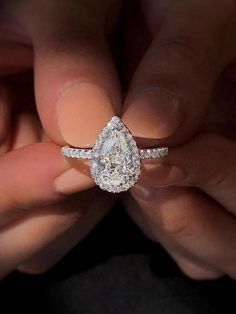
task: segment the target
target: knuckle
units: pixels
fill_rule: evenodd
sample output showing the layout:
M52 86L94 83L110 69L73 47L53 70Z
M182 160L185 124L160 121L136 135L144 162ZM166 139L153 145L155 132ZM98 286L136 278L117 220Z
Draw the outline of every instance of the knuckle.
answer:
M220 186L224 182L229 173L229 166L233 163L228 159L232 159L232 143L226 138L220 135L214 134L200 134L186 147L191 153L193 155L198 156L199 161L196 164L198 168L198 171L195 170L194 175L188 177L188 184L193 186L206 188L214 186ZM204 153L205 149L208 153ZM224 161L224 163L221 162Z
M232 163L228 158L232 159L232 149L233 147L231 141L224 137L220 135L214 134L209 134L205 136L201 147L208 147L208 156L209 160L212 160L212 166L214 163L215 167L212 167L212 173L209 173L208 178L205 183L206 186L221 186L225 182L228 175L231 171L229 167ZM214 160L218 162L213 163ZM224 161L224 163L221 162ZM236 150L235 153L236 155Z
M208 47L207 44L205 45L199 40L194 37L195 36L191 35L177 35L167 36L161 39L158 44L158 48L161 49L167 50L168 54L170 50L172 56L176 56L176 60L180 58L185 60L188 64L192 64L195 68L201 69L205 72L211 72L215 73L218 69L218 64L214 57L212 53L212 48Z
M89 26L82 26L84 27L79 27L75 29L65 30L58 30L54 33L50 34L45 40L44 45L40 45L40 52L50 56L51 55L58 54L63 56L69 54L73 53L77 56L85 56L94 51L96 51L100 48L102 48L103 42L103 36L101 31L99 27L93 28Z
M170 207L163 207L158 217L159 229L160 227L161 231L171 238L182 241L195 241L199 239L204 233L205 223L203 223L206 219L206 214L202 207L202 203L200 198L196 197L195 190L188 189L184 195L184 200L180 197L178 204L178 200L175 205Z
M192 218L190 214L187 210L183 210L178 208L178 209L172 211L168 213L166 212L163 216L161 224L162 230L163 232L172 237L181 237L192 236L193 230L192 232L192 227L193 223L192 222Z

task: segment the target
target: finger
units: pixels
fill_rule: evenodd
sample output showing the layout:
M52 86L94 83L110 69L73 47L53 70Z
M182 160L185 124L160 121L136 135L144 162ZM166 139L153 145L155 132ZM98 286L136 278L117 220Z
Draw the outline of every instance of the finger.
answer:
M97 190L83 192L78 198L75 204L75 198L71 199L71 202L64 202L63 206L54 205L46 208L42 208L34 212L31 212L27 217L1 229L0 244L1 249L0 258L0 277L3 277L21 264L27 259L29 259L58 238L75 226L83 216L89 214L90 210L104 212L110 206L103 203L102 192L96 189ZM84 230L84 236L90 230L86 230L86 233ZM92 228L92 223L87 227ZM93 219L91 220L95 223Z
M2 23L0 27L0 49L1 53L0 60L0 76L10 75L32 68L33 60L33 51L31 46L26 40L25 36L21 36L19 29L15 32L9 29L13 27L9 27L8 31L6 25L11 24L12 26L12 22L7 21L6 23ZM7 15L8 21L11 14L9 11Z
M122 26L124 30L122 40L122 46L121 48L123 57L122 62L122 69L121 73L122 77L122 86L125 92L126 91L131 81L135 71L142 58L149 46L152 40L152 38L147 27L147 24L143 15L143 12L140 1L125 1L123 4L123 9Z
M82 190L94 185L90 176L86 172L86 165L82 163L78 163L78 168L71 168L70 164L61 156L60 149L57 145L49 143L42 143L26 146L10 152L0 158L0 177L5 179L0 182L0 192L1 196L0 203L0 225L6 224L22 215L24 215L33 208L46 205L60 200L66 196L62 193L66 191L67 186L73 185L71 176L74 175L80 183L80 189L77 182L76 188ZM65 190L62 189L62 183L58 185L57 183L60 178L64 178Z
M220 203L227 209L236 215L236 200L235 196L236 182L235 178L236 174L236 166L235 162L236 156L236 146L234 142L223 137L223 136L212 134L203 134L196 137L190 142L182 146L170 149L168 157L162 162L166 163L162 166L157 164L145 165L141 184L152 186L176 185L187 186L195 186L200 188Z
M170 252L173 254L171 254L173 258L183 273L188 277L194 280L214 280L219 278L223 276L223 273L214 269L213 267L210 267L203 262L197 262L185 257L180 254Z
M232 46L232 41L227 37L230 32L234 32L233 21L231 16L236 4L232 2L217 2L218 6L212 12L212 1L201 3L195 1L183 7L179 2L171 3L172 9L163 10L157 5L156 11L160 13L161 23L160 30L152 29L154 36L152 44L140 63L132 82L125 102L123 119L135 136L143 138L160 139L169 137L169 143L182 141L194 134L203 122L216 80L224 68L233 58L235 54L235 46ZM218 31L224 23L226 32ZM163 7L168 7L168 4Z
M84 238L88 235L88 234L95 226L105 215L109 210L111 208L114 201L114 196L103 193L103 195L99 195L99 203L94 206L89 205L89 207L72 227L68 230L59 236L53 241L48 245L28 259L24 260L18 268L20 271L33 274L46 272L48 270L52 267L59 261L75 246Z
M91 147L101 130L115 113L119 111L120 101L119 85L114 64L105 38L108 4L101 5L91 0L86 6L81 2L71 0L69 4L61 2L54 1L43 5L33 1L31 10L37 10L37 19L27 12L23 15L30 30L30 35L33 41L35 54L35 91L38 110L44 128L51 139L57 143L62 144L67 143L73 146L86 147ZM118 10L114 4L114 17Z
M12 101L11 92L9 88L3 84L0 84L0 155L5 153L9 148L11 137L11 131L12 133L11 124L11 111Z
M15 120L14 133L14 137L12 140L11 147L12 149L16 149L21 147L39 142L41 137L42 131L42 129L40 123L38 119L35 115L28 113L23 113L18 116L17 116Z
M149 215L145 212L145 208L140 207L136 201L130 196L126 196L124 200L125 200L125 205L128 212L132 219L137 223L144 233L145 235L149 237L152 241L161 243L161 244L169 254L175 261L184 274L192 279L197 280L207 280L219 278L222 274L220 271L209 265L195 255L190 254L190 252L185 250L176 243L175 239L172 240L165 236L165 235L158 226L153 218L153 214Z
M236 277L236 270L234 262L236 258L236 249L234 243L236 236L236 221L234 217L217 204L202 194L193 189L176 188L154 189L146 190L136 186L132 191L133 195L139 206L143 208L144 214L149 218L149 227L162 243L168 243L173 251L177 249L181 251L187 256L192 256L202 261L209 267L217 270L234 278Z

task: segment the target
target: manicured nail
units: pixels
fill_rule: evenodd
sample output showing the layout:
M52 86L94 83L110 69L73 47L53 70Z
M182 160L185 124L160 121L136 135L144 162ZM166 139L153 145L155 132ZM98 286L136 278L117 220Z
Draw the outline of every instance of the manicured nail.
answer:
M178 167L173 165L159 164L144 164L142 170L142 174L140 179L139 182L142 186L151 187L162 187L174 185L181 183L185 178L186 176L184 171Z
M107 94L105 89L93 83L86 82L75 84L67 88L62 94L58 101L57 112L57 118L58 124L61 134L65 141L67 143L72 146L81 147L92 147L97 137L108 122L110 121L111 117L115 115L111 100Z
M138 94L134 97L129 99L126 106L126 109L123 115L123 120L125 123L136 137L145 138L156 139L160 139L168 137L174 133L179 126L182 120L182 114L181 110L180 103L181 102L179 97L170 93L163 88L152 87L146 89L142 92Z
M55 180L54 185L56 192L67 195L67 194L71 194L85 190L86 190L94 186L94 182L90 176L73 168L65 172Z
M185 180L186 176L184 171L176 166L161 164L144 164L143 167L141 177L137 184L132 188L132 194L140 199L144 201L149 201L154 198L158 197L158 193L164 187L170 186L174 186L179 184Z

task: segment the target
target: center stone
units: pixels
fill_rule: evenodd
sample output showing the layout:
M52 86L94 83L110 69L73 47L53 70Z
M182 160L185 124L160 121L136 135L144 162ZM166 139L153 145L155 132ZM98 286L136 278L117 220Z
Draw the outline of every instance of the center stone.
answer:
M126 191L136 183L139 177L141 166L139 152L136 143L128 129L118 117L113 117L112 119L102 131L98 137L93 148L93 157L91 163L91 173L93 178L97 185L104 190L115 193Z

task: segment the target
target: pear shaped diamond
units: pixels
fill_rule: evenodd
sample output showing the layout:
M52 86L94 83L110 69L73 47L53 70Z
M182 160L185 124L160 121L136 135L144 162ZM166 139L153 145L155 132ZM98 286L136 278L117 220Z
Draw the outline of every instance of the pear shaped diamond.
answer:
M102 131L98 137L94 145L91 163L91 174L95 182L100 188L109 192L117 193L126 191L136 183L140 175L141 165L139 151L131 133L130 133L128 129L118 117L113 117L107 125Z

